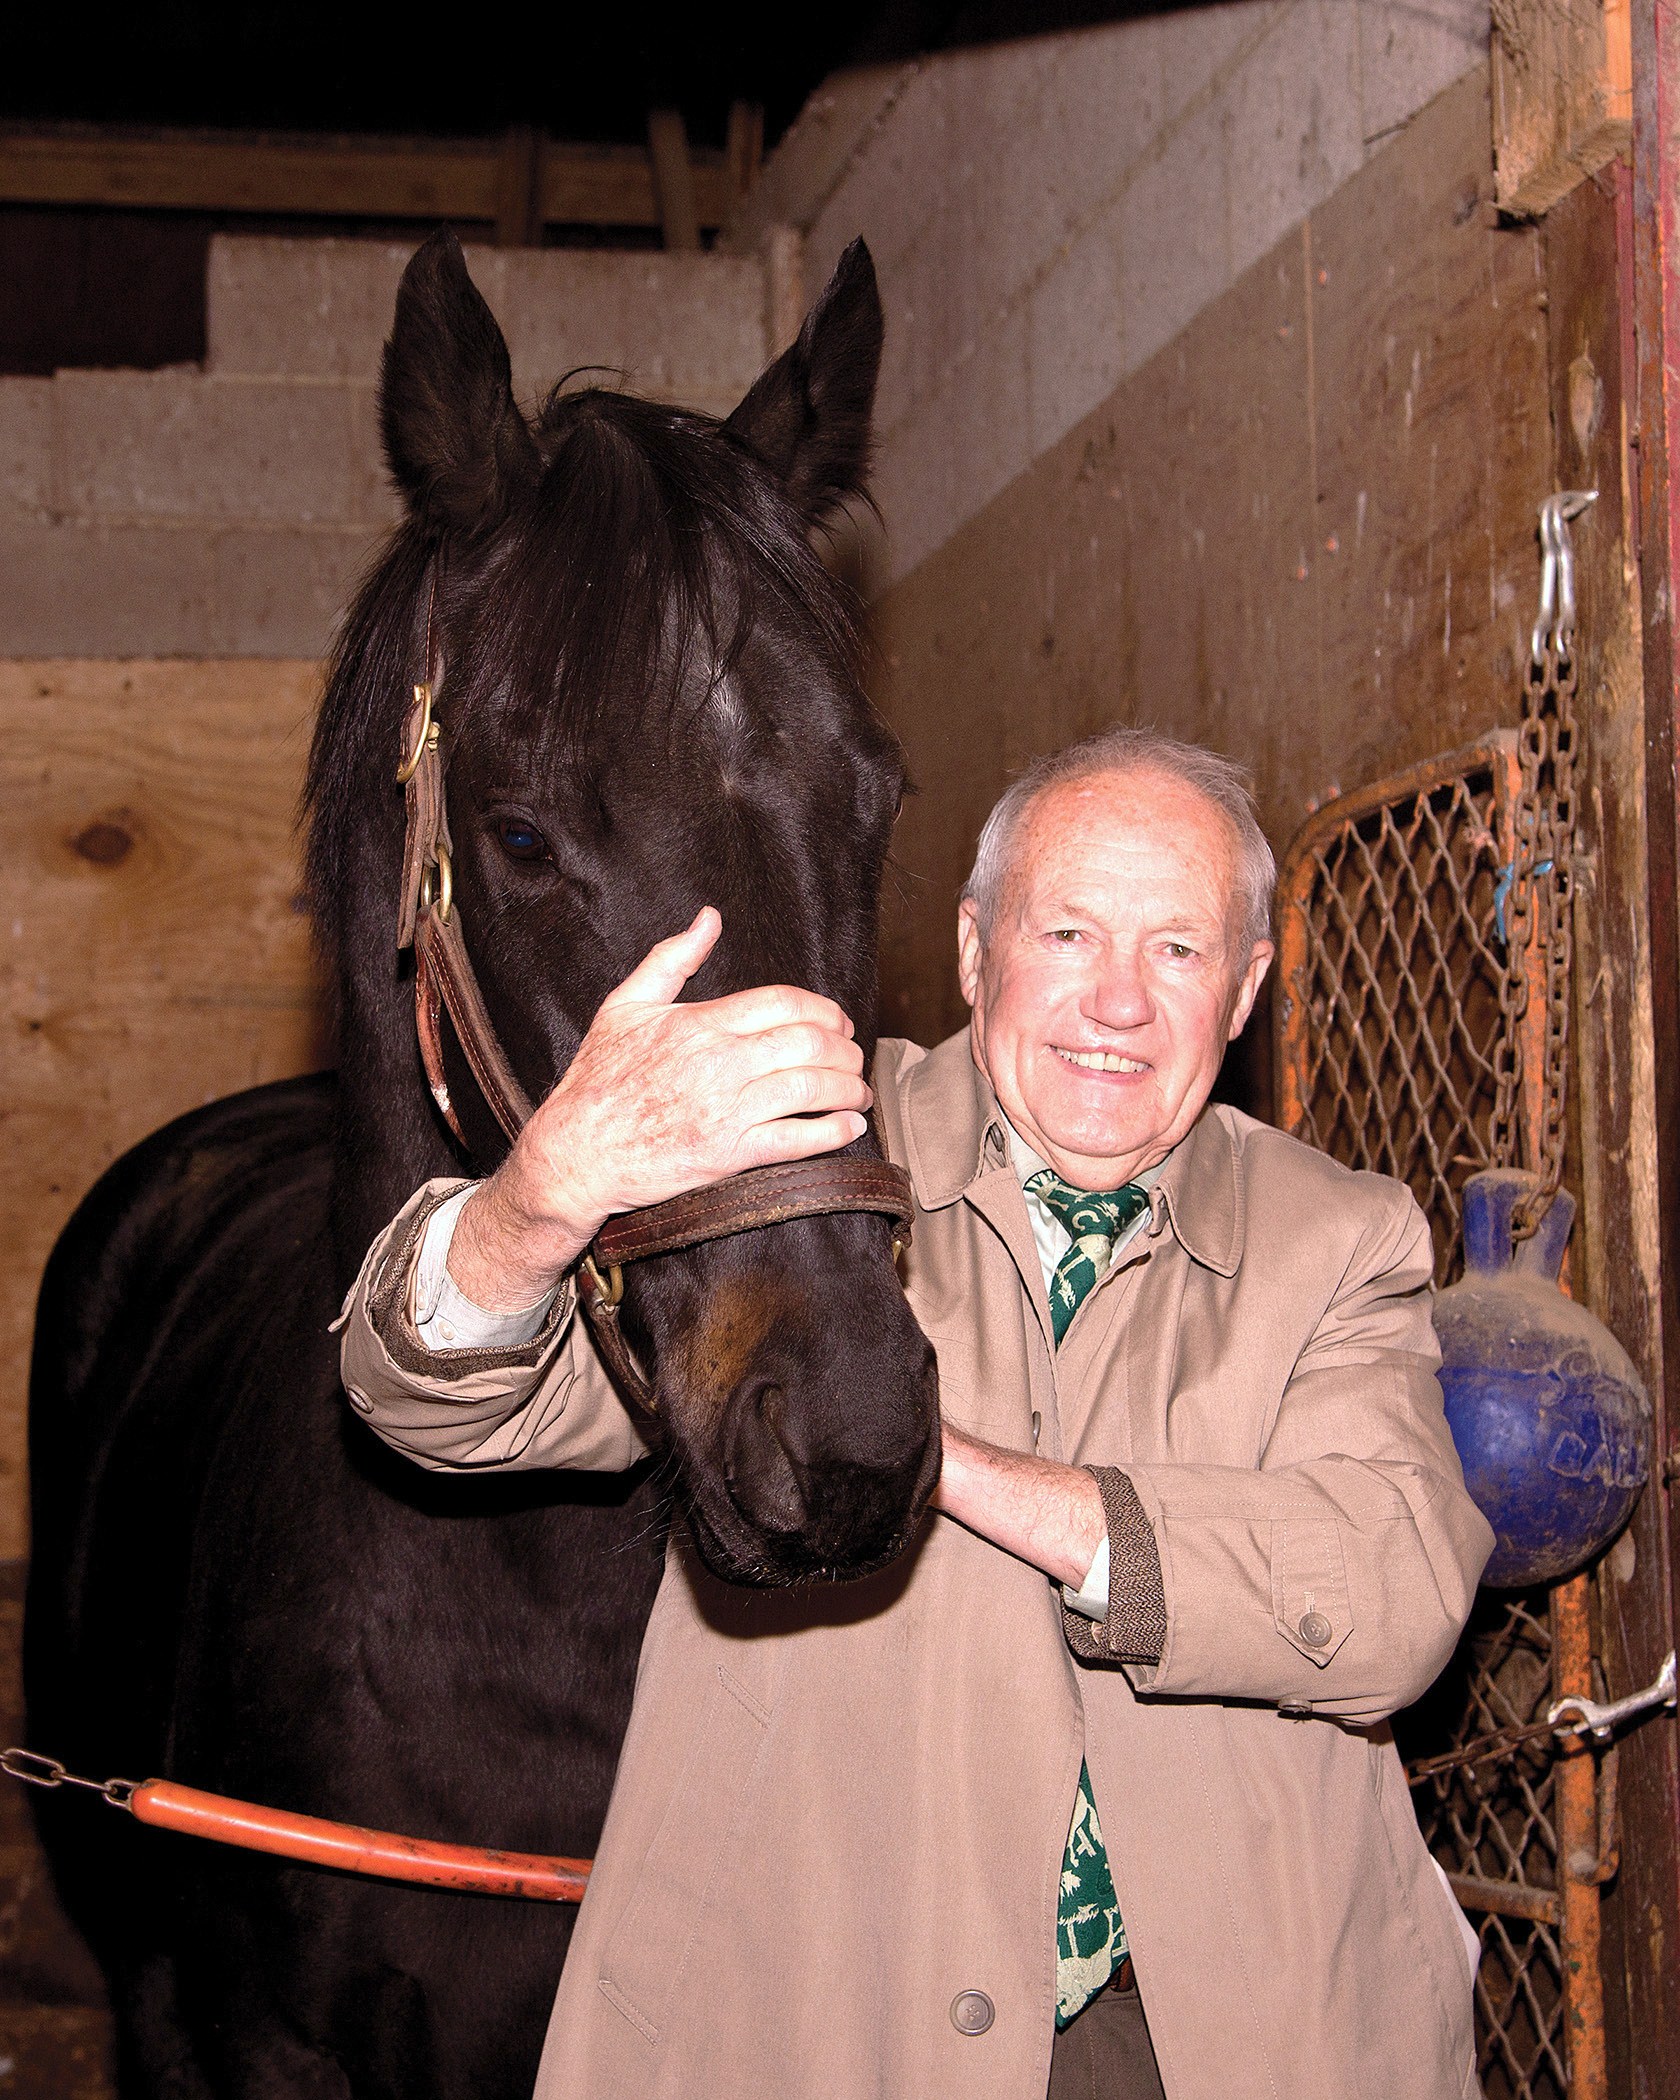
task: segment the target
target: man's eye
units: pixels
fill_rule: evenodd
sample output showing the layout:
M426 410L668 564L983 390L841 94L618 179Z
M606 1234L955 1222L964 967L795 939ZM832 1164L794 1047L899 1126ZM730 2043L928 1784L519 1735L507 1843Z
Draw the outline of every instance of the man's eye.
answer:
M1167 952L1173 959L1188 959L1194 956L1195 950L1188 944L1181 942L1170 942L1166 944Z
M502 848L512 858L523 861L534 861L544 858L547 852L546 842L540 832L527 820L515 817L505 817L499 821L497 835Z
M1057 944L1070 945L1078 941L1080 937L1079 930L1071 928L1059 928L1053 930L1051 937Z

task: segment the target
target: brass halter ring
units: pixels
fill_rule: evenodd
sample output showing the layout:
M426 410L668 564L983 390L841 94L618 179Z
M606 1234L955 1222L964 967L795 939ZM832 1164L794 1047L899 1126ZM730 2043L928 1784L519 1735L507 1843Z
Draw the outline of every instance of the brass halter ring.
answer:
M423 870L418 897L418 911L422 917L436 906L436 915L440 924L447 923L452 903L452 862L448 849L439 845L436 861Z
M413 778L428 748L435 751L439 740L439 726L432 716L433 686L429 682L416 684L413 689L416 703L421 706L422 716L414 747L407 761L397 769L396 779L398 784L405 785Z
M605 1309L615 1309L623 1298L623 1279L622 1266L610 1263L604 1278L591 1250L585 1253L580 1266L586 1270L597 1294L597 1302Z

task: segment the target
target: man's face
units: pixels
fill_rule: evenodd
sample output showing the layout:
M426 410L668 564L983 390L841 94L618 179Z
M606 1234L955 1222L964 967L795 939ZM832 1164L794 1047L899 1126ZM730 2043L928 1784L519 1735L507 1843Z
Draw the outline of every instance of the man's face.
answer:
M983 943L972 905L963 903L959 921L959 963L963 994L972 1007L974 1053L1011 1124L1064 1179L1083 1188L1113 1188L1160 1161L1190 1128L1208 1097L1228 1043L1245 1024L1274 948L1243 939L1236 833L1225 815L1202 795L1169 775L1141 772L1105 775L1048 789L1031 803L1021 819L990 937Z

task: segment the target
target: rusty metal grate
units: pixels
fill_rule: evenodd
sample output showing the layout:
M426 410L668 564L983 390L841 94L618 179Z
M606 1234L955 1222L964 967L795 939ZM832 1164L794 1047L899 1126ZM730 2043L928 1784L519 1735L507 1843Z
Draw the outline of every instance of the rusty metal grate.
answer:
M1504 733L1321 808L1292 843L1280 874L1276 1064L1281 1126L1349 1165L1389 1173L1409 1184L1432 1225L1439 1288L1459 1273L1460 1192L1467 1176L1493 1163L1491 1130L1503 1031L1502 872L1512 860L1511 810L1519 784L1515 734ZM1476 1992L1478 2062L1488 2100L1568 2100L1569 1949L1564 1945L1556 1762L1542 1745L1510 1759L1437 1774L1413 1795L1427 1842L1478 1923L1483 1952ZM1549 1598L1483 1595L1452 1663L1424 1702L1396 1722L1406 1755L1430 1757L1490 1731L1537 1720L1560 1693Z
M1559 1841L1555 1805L1556 1763L1547 1745L1538 1743L1508 1761L1442 1773L1414 1788L1414 1805L1431 1851L1451 1875L1502 1886L1513 1909L1484 1911L1479 1926L1483 1952L1476 1990L1478 2056L1487 2100L1566 2100L1568 2085L1564 2052L1565 1995L1556 1899ZM1516 1598L1483 1595L1452 1665L1424 1703L1403 1718L1399 1729L1408 1756L1455 1748L1476 1736L1541 1720L1554 1697L1553 1644L1544 1594Z
M1437 1283L1453 1281L1458 1262L1459 1190L1466 1175L1488 1165L1505 958L1495 936L1516 761L1514 736L1459 755L1429 777L1407 776L1332 804L1309 822L1292 847L1281 888L1279 1008L1287 1038L1283 1126L1348 1164L1389 1174L1410 1185L1435 1232Z

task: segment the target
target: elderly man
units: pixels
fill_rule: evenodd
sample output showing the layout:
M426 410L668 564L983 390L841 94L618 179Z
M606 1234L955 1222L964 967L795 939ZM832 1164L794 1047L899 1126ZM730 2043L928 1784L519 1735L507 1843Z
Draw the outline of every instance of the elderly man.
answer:
M932 1052L884 1041L868 1091L844 1016L800 996L673 1003L717 935L715 913L660 947L605 1005L578 1058L491 1181L433 1192L409 1290L380 1296L414 1330L394 1356L370 1314L371 1284L408 1229L377 1245L348 1308L344 1369L383 1435L434 1464L472 1461L485 1424L450 1430L451 1381L406 1371L445 1320L456 1341L509 1349L503 1422L521 1464L569 1464L619 1404L575 1321L533 1371L525 1354L559 1280L607 1216L766 1159L846 1143L873 1099L884 1145L912 1173L918 1209L906 1289L939 1360L946 1449L934 1516L899 1564L848 1590L770 1594L727 1590L674 1536L597 1868L562 1982L537 2090L544 2096L893 2100L1170 2095L1172 2100L1443 2100L1476 2093L1464 1922L1420 1840L1386 1720L1436 1676L1466 1617L1492 1535L1465 1495L1433 1372L1428 1229L1404 1188L1335 1163L1208 1099L1225 1047L1245 1025L1269 962L1270 855L1237 770L1206 751L1119 729L1040 762L993 811L959 913L959 965L972 1026Z

